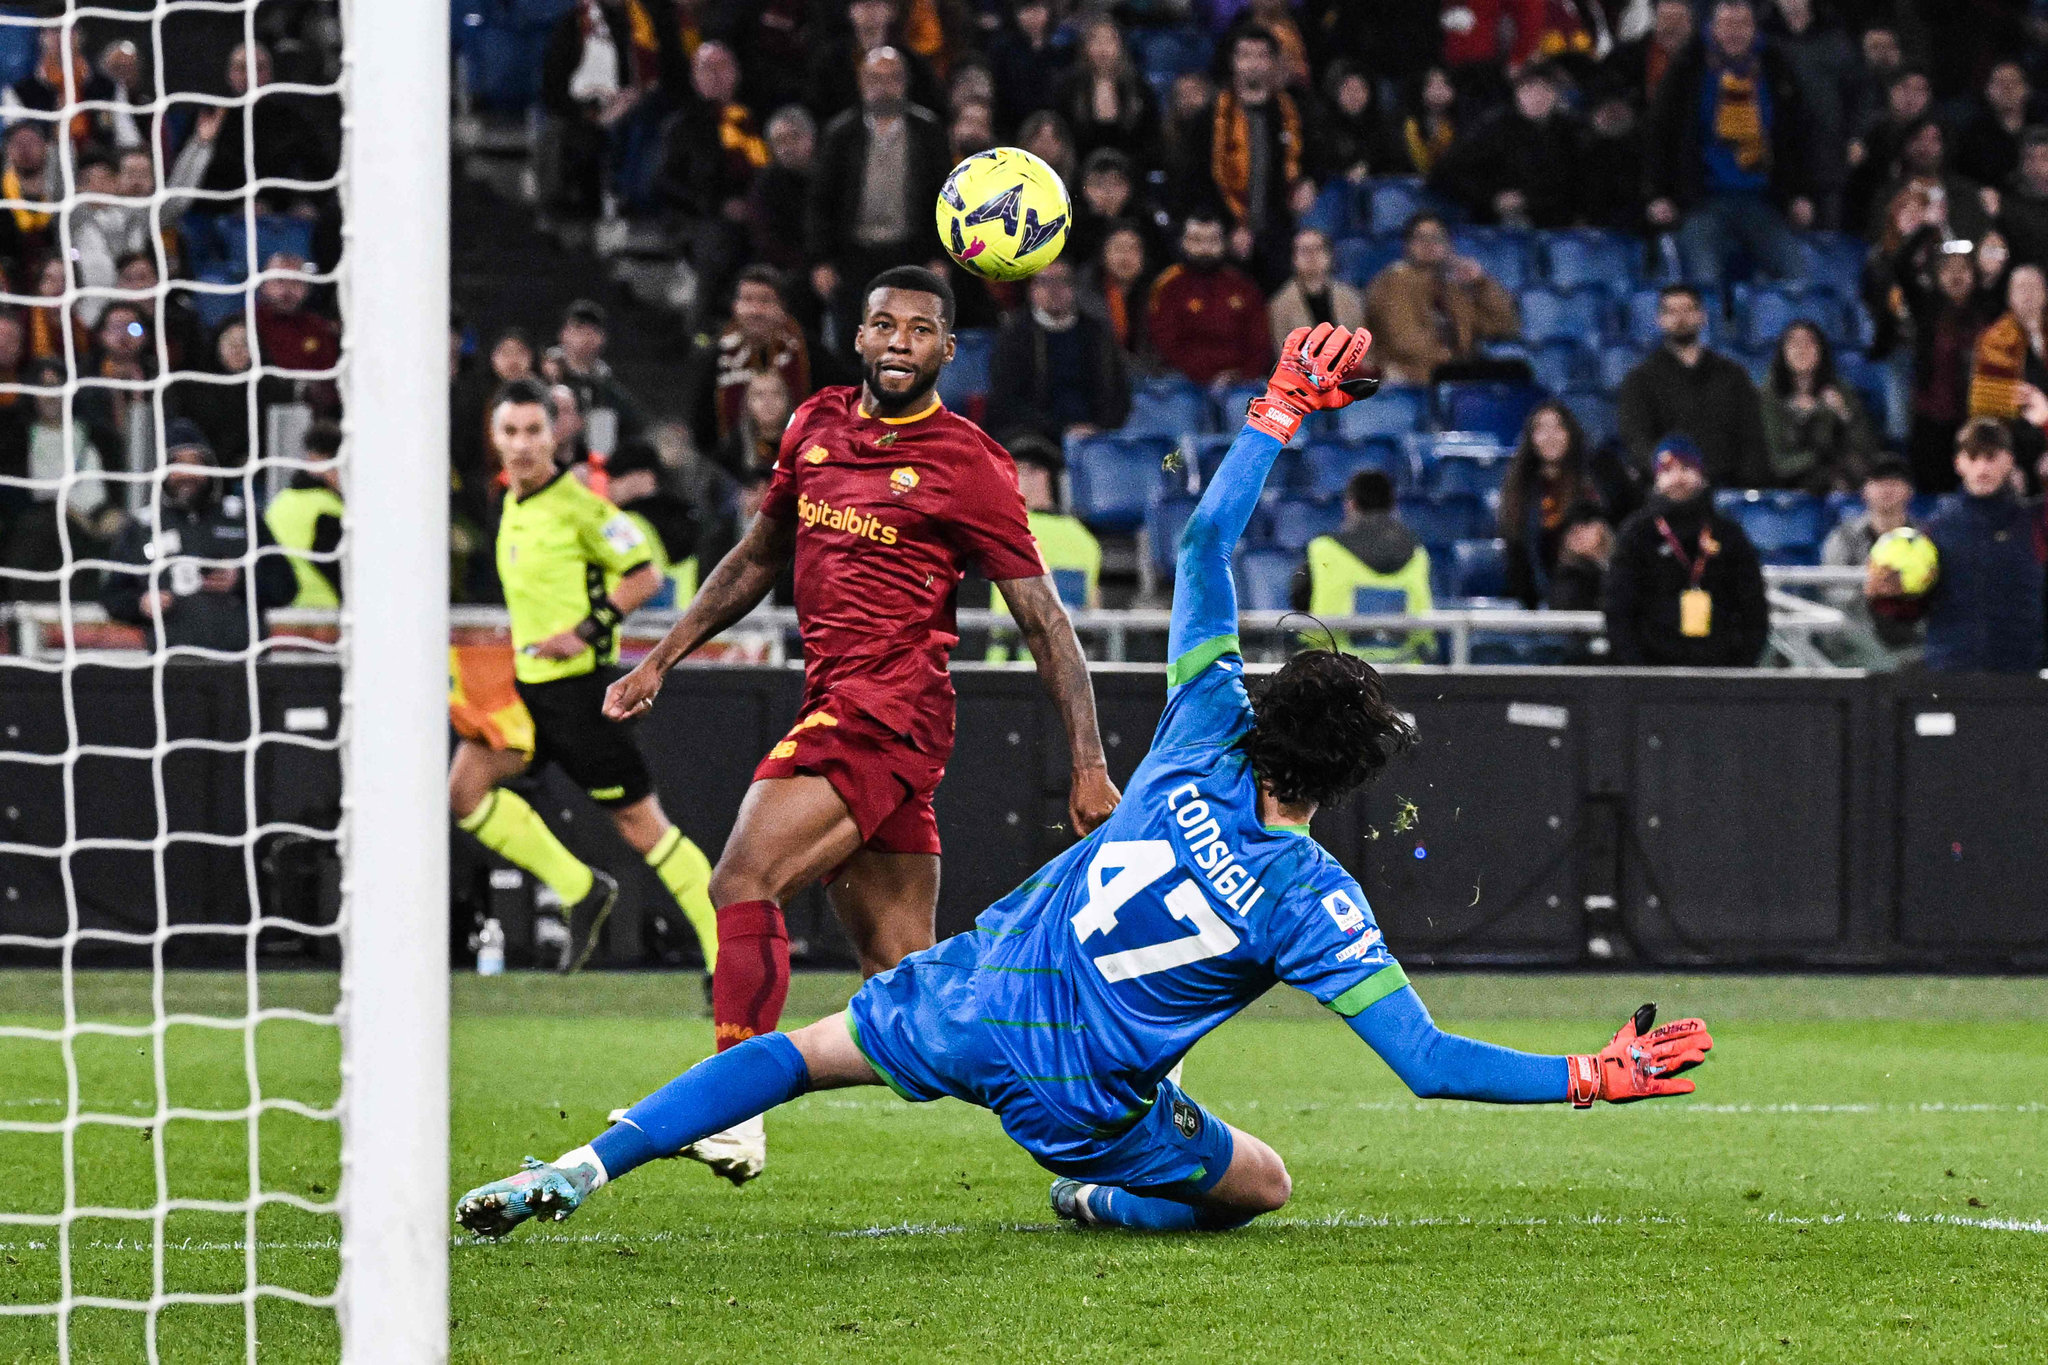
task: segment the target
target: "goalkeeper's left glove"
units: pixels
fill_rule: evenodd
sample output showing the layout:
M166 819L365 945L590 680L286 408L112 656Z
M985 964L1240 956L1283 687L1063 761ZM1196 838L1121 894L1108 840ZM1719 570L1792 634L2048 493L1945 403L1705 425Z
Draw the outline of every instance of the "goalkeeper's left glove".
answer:
M1353 374L1371 344L1371 334L1363 328L1354 331L1324 323L1313 329L1297 328L1288 335L1266 394L1251 404L1247 414L1247 423L1285 442L1292 439L1302 419L1314 411L1339 409L1378 390L1379 380Z
M1645 1004L1626 1022L1600 1054L1568 1056L1569 1096L1574 1108L1588 1108L1599 1098L1615 1104L1656 1097L1692 1093L1695 1088L1693 1081L1675 1078L1703 1062L1714 1044L1702 1019L1688 1018L1651 1030L1655 1017L1655 1004Z

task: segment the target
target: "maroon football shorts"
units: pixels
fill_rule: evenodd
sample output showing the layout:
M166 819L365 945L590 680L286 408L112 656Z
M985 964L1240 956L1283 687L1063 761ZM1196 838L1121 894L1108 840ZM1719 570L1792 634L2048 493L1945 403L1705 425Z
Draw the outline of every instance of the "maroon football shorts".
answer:
M755 781L809 775L825 777L845 803L857 825L866 850L895 854L939 854L941 850L932 799L945 771L945 755L933 756L862 711L834 705L829 699L801 716L783 740L774 746L753 772Z

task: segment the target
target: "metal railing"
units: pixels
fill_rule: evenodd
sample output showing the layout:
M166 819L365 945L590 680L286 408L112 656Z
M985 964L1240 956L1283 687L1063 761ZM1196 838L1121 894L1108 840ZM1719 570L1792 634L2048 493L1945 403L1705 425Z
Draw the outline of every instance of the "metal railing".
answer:
M1316 624L1342 634L1435 632L1442 640L1444 660L1449 667L1470 667L1475 639L1490 637L1569 637L1590 647L1605 635L1602 613L1477 608L1438 610L1420 614L1378 613L1313 618ZM1836 598L1859 591L1864 573L1854 568L1767 567L1773 648L1791 667L1838 668L1818 643L1827 636L1866 630L1866 625L1839 607L1798 595L1792 589L1825 589ZM1099 662L1130 662L1135 637L1166 635L1171 613L1165 608L1071 610L1072 622ZM788 663L798 621L794 608L762 606L737 623L720 638L730 646L728 657L743 662ZM64 611L55 603L0 603L0 627L15 656L43 659L63 651L62 641L46 638L63 630ZM1302 612L1250 611L1240 613L1240 633L1250 643L1281 644L1289 638L1316 632ZM268 613L269 626L279 637L276 657L289 657L289 634L320 635L334 628L338 614L332 609L281 608ZM638 611L621 629L628 647L652 643L680 617L679 610ZM451 630L506 630L509 621L503 607L464 605L448 608ZM959 628L970 631L1015 630L1010 615L980 608L958 611ZM76 603L69 609L73 627L117 632L98 604ZM109 638L80 642L74 632L74 646L80 655L122 651L136 645Z

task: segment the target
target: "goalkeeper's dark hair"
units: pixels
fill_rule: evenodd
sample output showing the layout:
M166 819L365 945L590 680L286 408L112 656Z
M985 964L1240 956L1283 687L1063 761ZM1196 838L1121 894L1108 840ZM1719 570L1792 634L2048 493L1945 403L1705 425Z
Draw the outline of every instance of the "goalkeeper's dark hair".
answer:
M549 386L539 379L523 377L506 382L497 392L490 403L490 411L493 415L501 407L508 404L520 405L537 404L543 408L552 424L558 417L557 406Z
M1357 656L1328 649L1310 649L1294 655L1277 673L1250 689L1256 722L1237 745L1248 757L1259 783L1285 805L1331 804L1368 782L1413 741L1412 725L1386 697L1378 671Z
M950 285L944 277L923 266L905 265L884 270L869 281L862 294L862 314L865 318L867 302L878 289L893 289L931 294L939 298L943 324L949 333L953 328L956 314L955 296Z

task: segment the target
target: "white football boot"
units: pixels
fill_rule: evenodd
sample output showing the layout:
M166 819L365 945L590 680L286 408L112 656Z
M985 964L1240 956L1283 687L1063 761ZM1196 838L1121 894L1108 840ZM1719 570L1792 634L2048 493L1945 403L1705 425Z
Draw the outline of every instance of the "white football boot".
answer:
M738 1187L759 1176L765 1168L766 1158L765 1127L762 1116L757 1115L720 1132L711 1134L681 1149L674 1156L699 1161L716 1173ZM616 1108L608 1115L608 1122L615 1123L622 1121L628 1111Z

